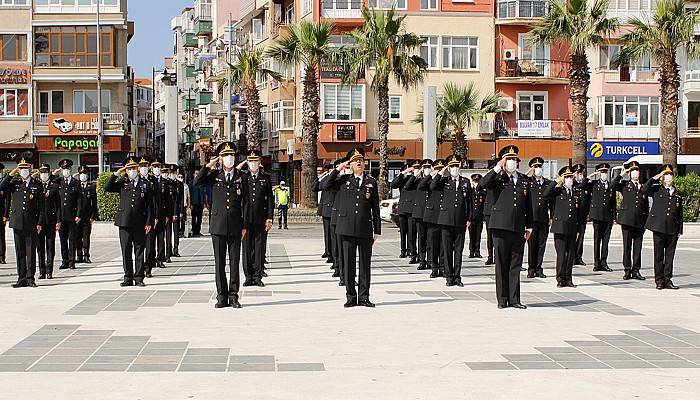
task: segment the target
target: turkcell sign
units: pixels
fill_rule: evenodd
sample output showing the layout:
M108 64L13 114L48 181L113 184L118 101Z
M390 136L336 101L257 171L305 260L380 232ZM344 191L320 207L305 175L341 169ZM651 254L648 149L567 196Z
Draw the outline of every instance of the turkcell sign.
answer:
M634 156L643 155L656 155L660 154L660 150L659 143L654 141L644 142L610 141L589 141L587 144L587 154L589 159L606 160L626 160Z

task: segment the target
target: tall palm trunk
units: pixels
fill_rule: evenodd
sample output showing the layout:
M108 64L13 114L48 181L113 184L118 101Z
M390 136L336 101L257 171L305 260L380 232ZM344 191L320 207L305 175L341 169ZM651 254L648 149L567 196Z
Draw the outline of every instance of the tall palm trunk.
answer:
M246 87L246 103L247 119L246 123L247 133L247 143L248 151L255 149L260 151L261 133L261 105L259 99L259 93L256 87Z
M378 129L380 146L379 149L379 176L378 185L379 195L381 200L388 198L389 193L387 184L388 174L387 166L388 162L388 142L389 120L389 90L388 77L383 77L377 89L378 109Z
M316 80L317 75L315 66L306 66L302 97L302 140L303 144L302 165L302 198L301 202L302 206L312 208L317 206L317 195L312 189L316 176L316 169L318 161L317 156L317 145L319 126L319 118L318 113L320 102L318 84Z
M587 94L590 83L590 73L588 65L588 60L586 54L572 54L571 59L571 67L569 73L571 87L570 94L570 98L572 102L572 142L573 164L586 164L586 146L587 138L586 125L587 103L588 98Z
M464 131L462 128L457 128L453 129L453 136L454 134L452 145L453 153L459 155L463 160L467 160L467 146Z
M678 142L677 128L679 101L679 90L680 86L679 71L679 67L675 60L677 55L673 53L667 53L664 57L659 70L660 75L659 79L661 95L661 150L664 164L672 164L675 170L677 164Z

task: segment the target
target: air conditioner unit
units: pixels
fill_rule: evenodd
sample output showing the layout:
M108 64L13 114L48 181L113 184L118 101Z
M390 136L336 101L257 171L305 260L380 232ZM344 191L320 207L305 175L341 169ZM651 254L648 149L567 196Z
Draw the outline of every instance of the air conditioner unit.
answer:
M595 108L596 107L589 107L587 108L586 117L586 123L590 123L595 124L597 121L597 114Z
M512 112L514 108L514 102L513 98L504 97L500 97L498 101L498 105L502 112Z
M515 49L505 49L503 53L503 57L505 59L503 60L512 61L516 59L516 53Z

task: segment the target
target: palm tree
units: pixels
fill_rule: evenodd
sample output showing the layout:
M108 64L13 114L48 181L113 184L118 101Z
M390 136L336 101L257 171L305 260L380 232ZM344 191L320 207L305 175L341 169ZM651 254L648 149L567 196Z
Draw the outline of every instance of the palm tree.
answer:
M230 68L230 77L222 79L219 83L219 89L220 91L230 83L239 88L242 89L245 99L247 119L246 123L247 143L248 150L255 149L260 150L262 123L261 108L260 97L256 82L256 77L265 80L269 77L276 80L281 80L280 74L270 69L264 67L264 51L261 48L245 49L237 53L234 65L229 64Z
M680 78L677 56L679 50L684 50L688 60L700 58L700 44L694 38L694 30L700 19L700 9L685 10L684 0L659 0L653 14L649 19L632 18L626 23L632 26L632 30L621 37L623 47L617 59L613 61L613 66L618 67L624 64L637 61L643 57L648 56L659 65L659 79L661 95L661 149L663 157L663 163L669 163L676 166L678 147L677 118L678 118Z
M590 7L588 0L555 0L550 1L547 15L533 27L530 33L530 37L533 42L539 44L555 44L562 41L570 43L570 67L569 71L570 87L570 98L572 102L573 150L573 157L574 163L586 163L586 121L588 94L588 90L590 83L590 71L586 50L601 44L620 26L617 18L606 18L609 0L594 0Z
M422 81L427 64L415 51L426 41L415 34L404 31L405 16L397 16L393 9L386 12L376 12L363 7L362 14L364 21L363 27L354 30L347 35L356 43L347 50L345 62L346 73L345 82L353 83L365 77L365 73L371 68L373 73L370 89L377 96L378 106L378 130L380 143L379 154L380 159L379 182L379 192L382 199L388 196L387 175L387 141L389 126L389 80L392 76L396 83L407 90L416 86Z
M302 138L303 144L302 167L302 206L313 208L317 206L317 195L313 192L312 187L316 178L317 156L317 144L319 128L319 113L320 99L318 79L318 72L323 61L334 60L334 50L330 45L329 41L333 28L333 24L327 21L315 22L304 20L298 24L290 27L286 36L278 40L276 44L268 49L267 56L274 58L284 65L300 65L304 70L302 97Z

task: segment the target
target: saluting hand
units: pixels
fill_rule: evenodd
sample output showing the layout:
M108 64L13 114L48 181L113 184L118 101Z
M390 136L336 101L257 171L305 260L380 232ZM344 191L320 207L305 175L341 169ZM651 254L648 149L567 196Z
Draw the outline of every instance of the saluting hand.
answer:
M657 181L661 179L663 175L664 174L660 173L656 175L651 179L657 180Z
M524 237L525 241L528 241L531 235L531 230L526 230L525 235L524 233Z
M146 225L145 228L145 233L146 235L150 233L151 229L151 226L150 225Z
M630 170L629 167L628 169L624 169L621 174L623 176L625 176L629 174Z
M124 174L126 170L126 167L122 167L116 171L116 174L119 175Z
M242 239L245 238L245 237L247 233L247 229L242 229L241 232L241 237Z
M57 222L56 225L56 231L59 231L61 227L61 223L59 222Z
M593 179L595 176L600 175L600 171L596 171L592 173L587 176L588 179Z
M37 225L36 230L37 228L37 232L39 235L40 231L41 233L42 227L41 225Z
M373 243L376 242L381 235L375 234L373 236Z
M206 166L206 167L211 169L212 168L215 166L218 161L219 161L220 157L215 157L210 160L210 161Z
M498 161L496 165L498 165L501 169L502 171L505 167L505 164L506 160L507 159L503 158L502 159Z
M16 176L19 172L19 168L15 168L10 172L10 176Z
M268 233L271 230L272 226L272 221L271 219L267 219L265 225L265 229Z

